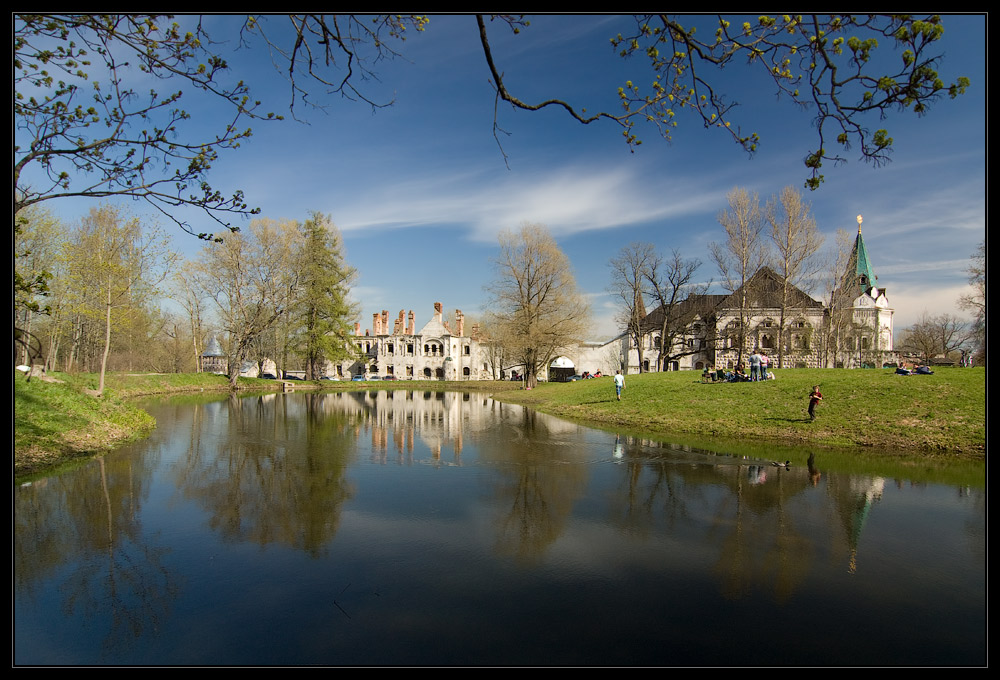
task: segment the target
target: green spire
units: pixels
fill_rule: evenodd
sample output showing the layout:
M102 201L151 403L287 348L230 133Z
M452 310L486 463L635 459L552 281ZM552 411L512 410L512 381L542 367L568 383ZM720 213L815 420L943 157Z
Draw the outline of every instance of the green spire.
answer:
M874 273L861 233L861 216L858 216L858 232L843 280L843 288L849 288L855 296L866 293L877 283L877 278Z

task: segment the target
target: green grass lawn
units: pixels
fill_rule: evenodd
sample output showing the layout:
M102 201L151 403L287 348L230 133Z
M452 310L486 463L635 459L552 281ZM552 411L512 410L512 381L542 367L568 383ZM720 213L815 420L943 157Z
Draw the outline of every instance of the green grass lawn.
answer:
M616 401L611 377L568 383L544 384L532 391L504 394L502 399L532 406L549 413L659 434L735 439L753 438L765 441L817 444L827 446L860 446L976 457L985 457L985 368L939 368L930 376L896 376L892 370L794 369L778 371L775 381L751 383L702 383L700 372L670 372L627 376L622 402ZM808 398L813 384L819 384L824 399L817 408L817 420L810 423L807 412Z

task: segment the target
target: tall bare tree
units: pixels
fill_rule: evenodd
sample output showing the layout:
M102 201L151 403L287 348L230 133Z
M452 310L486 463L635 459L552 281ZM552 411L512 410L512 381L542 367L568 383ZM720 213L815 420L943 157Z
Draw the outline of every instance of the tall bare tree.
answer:
M491 324L499 328L500 336L508 339L510 353L518 363L524 366L526 386L530 388L536 386L538 377L560 350L581 339L589 320L589 307L577 287L568 259L543 225L524 223L517 232L505 231L499 236L500 252L495 261L496 277L487 290L490 296Z
M207 244L197 264L198 282L204 292L215 304L223 330L229 335L229 376L231 388L235 388L242 364L250 357L253 349L286 313L293 300L294 287L289 279L294 269L291 250L287 241L279 237L282 232L290 232L298 228L294 221L286 226L269 219L254 219L247 230L230 235L222 244ZM276 345L272 351L280 352L281 348Z
M643 341L646 307L643 299L649 275L650 267L656 256L653 244L633 242L620 250L618 255L608 261L611 272L611 283L608 290L620 305L616 319L629 337L630 343L637 348L639 369L642 373L644 363L643 359L644 345Z
M788 342L785 331L790 318L799 309L797 305L803 298L795 293L795 288L807 293L814 287L814 276L820 271L821 263L817 255L824 239L817 229L815 220L810 213L810 205L804 200L800 191L789 185L767 203L765 211L766 219L770 227L770 236L775 248L771 267L783 278L778 302L780 306L779 317L778 368L784 368L784 354Z
M948 358L951 353L959 350L968 342L970 335L968 323L954 315L944 314L933 316L924 312L917 322L903 333L901 347L904 351L917 353L921 356L924 363L929 363L931 359L939 356Z
M981 364L985 360L986 346L985 340L986 326L986 264L985 241L979 244L976 251L971 257L971 262L967 271L969 275L969 282L973 289L971 293L961 296L958 301L959 307L973 314L972 332L977 346L977 363Z
M682 357L699 352L702 348L685 343L685 337L690 331L695 320L707 314L705 293L709 287L708 283L696 284L694 278L701 265L700 259L685 259L678 249L674 249L668 256L655 255L646 272L646 283L649 293L658 306L649 316L649 321L659 324L659 335L657 364L660 370L665 370L670 363Z
M829 314L826 328L823 333L823 365L827 367L835 366L843 359L848 339L854 336L855 326L853 318L853 289L844 285L844 277L849 265L853 243L853 237L847 229L837 229L833 248L826 255L823 270L823 278Z
M718 269L723 287L731 294L738 293L737 299L738 327L734 329L737 346L737 365L741 363L749 330L748 326L753 295L747 284L768 259L763 240L764 221L758 195L738 186L727 194L729 209L718 214L718 220L725 230L726 238L724 242L713 242L709 244L710 254Z

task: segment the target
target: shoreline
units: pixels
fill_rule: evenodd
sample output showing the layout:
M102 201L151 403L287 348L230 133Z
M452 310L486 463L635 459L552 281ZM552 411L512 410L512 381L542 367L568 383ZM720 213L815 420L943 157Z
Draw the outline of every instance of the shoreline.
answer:
M778 372L778 380L755 383L701 383L699 373L693 371L628 375L622 401L616 401L611 377L564 383L543 383L533 390L523 390L520 383L505 381L434 381L294 382L293 390L317 392L412 389L439 391L472 391L486 393L503 402L520 405L605 430L622 430L656 437L708 441L754 442L762 446L814 446L845 451L860 450L881 456L900 454L936 459L985 461L985 368L945 368L930 376L894 376L883 370L789 369ZM86 394L95 376L57 374L25 381L23 375L15 373L15 479L50 472L66 464L90 458L147 435L156 426L151 417L131 402L140 397L208 392L229 393L227 378L208 374L116 374L109 377L107 396L100 400ZM240 379L237 393L281 391L281 380ZM824 397L815 423L807 421L807 396L813 384L821 384Z

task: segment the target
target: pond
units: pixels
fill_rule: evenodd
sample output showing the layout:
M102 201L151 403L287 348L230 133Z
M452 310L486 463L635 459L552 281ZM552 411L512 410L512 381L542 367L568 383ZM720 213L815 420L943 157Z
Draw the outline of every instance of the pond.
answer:
M14 488L14 663L18 665L140 664L243 665L984 665L986 661L986 496L984 474L970 484L923 468L889 474L870 464L848 471L826 468L826 452L785 468L760 459L599 431L475 394L397 390L162 400L147 406L159 423L151 437L60 474L34 480Z

